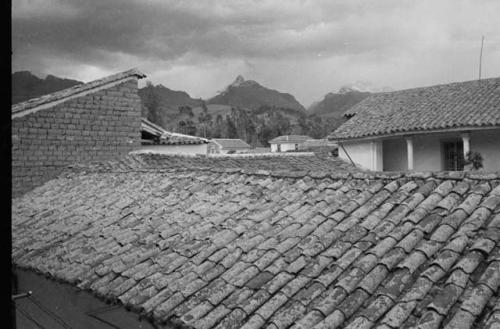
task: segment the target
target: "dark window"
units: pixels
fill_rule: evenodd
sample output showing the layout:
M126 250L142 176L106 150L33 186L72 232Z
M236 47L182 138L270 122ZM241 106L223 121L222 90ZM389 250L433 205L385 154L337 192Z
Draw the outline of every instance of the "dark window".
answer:
M297 152L299 148L299 144L295 144L295 149Z
M277 151L280 152L281 152L281 145L279 144L277 144Z
M462 140L457 140L455 141L449 141L443 142L443 169L447 171L460 171L464 169L463 146Z

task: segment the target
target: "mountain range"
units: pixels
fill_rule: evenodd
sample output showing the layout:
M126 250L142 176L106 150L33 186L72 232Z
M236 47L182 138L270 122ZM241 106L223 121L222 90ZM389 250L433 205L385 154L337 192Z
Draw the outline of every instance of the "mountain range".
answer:
M201 106L204 100L192 98L187 92L182 91L178 91L170 89L160 84L156 86L148 82L145 87L139 89L139 95L143 101L143 105L147 103L147 99L153 95L155 96L158 106L161 110L161 115L167 117L174 117L179 111L179 107L186 106L192 107L196 107Z
M76 80L61 78L51 75L49 75L44 79L39 78L28 71L20 71L12 74L12 97L11 95L12 105L29 99L34 98L70 87L82 83L82 82Z
M341 117L344 112L354 105L367 97L372 93L368 92L362 92L354 90L347 90L345 89L335 93L332 92L325 95L321 101L315 102L308 108L308 113L317 115L322 116Z
M307 110L297 101L293 95L265 87L253 80L246 80L240 75L222 91L213 97L206 100L194 98L184 91L175 91L160 84L154 85L149 81L139 92L143 106L143 115L151 119L167 129L177 131L181 130L186 133L210 135L221 137L238 134L229 131L228 125L234 124L237 130L245 130L245 138L249 133L239 125L251 125L257 130L268 130L270 124L274 127L276 121L281 121L279 128L275 127L273 131L265 133L261 140L265 145L265 138L278 134L310 134L317 138L327 134L343 122L342 113L358 102L369 96L374 89L369 84L358 82L344 86L337 91L326 94L323 99L312 104ZM49 75L44 79L39 78L28 71L20 71L12 74L12 104L16 103L73 86L83 82ZM248 137L249 142L257 139Z
M293 95L264 87L255 81L251 80L245 80L240 74L234 82L227 86L224 90L208 100L207 101L208 104L221 104L246 108L255 110L263 106L272 106L291 109L301 111L305 111L305 108L297 101Z

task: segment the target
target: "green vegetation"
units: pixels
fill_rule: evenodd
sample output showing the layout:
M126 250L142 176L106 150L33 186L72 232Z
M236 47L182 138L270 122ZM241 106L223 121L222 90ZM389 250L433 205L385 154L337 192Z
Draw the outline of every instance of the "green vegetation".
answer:
M483 158L481 154L479 152L475 151L468 151L466 155L464 162L465 167L470 167L470 169L477 170L483 168Z
M223 111L219 108L211 114L208 107L203 103L201 111L194 110L187 106L179 107L179 112L176 121L176 125L169 128L177 132L208 138L239 138L254 146L269 146L268 141L278 136L291 134L308 135L314 138L324 138L342 122L338 119L332 118L325 119L314 115L310 116L299 111L292 109L263 106L254 111L237 107L229 107Z

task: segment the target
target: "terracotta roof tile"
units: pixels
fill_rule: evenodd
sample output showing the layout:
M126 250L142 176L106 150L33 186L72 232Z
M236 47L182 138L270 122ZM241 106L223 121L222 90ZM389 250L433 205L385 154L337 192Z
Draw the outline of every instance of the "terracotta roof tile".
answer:
M496 197L498 178L448 178L443 174L426 177L355 177L349 173L341 178L322 175L307 176L309 171L267 172L220 167L161 167L167 160L156 157L130 157L121 169L115 164L90 170L68 172L12 202L13 261L19 267L32 269L75 284L111 301L124 304L160 323L196 328L388 328L441 327L482 328L498 323L500 308L495 309L500 279L500 234L496 225L500 211Z
M345 139L386 135L397 133L415 133L441 129L491 127L500 127L500 78L492 78L479 81L470 81L390 92L375 94L365 99L348 110L345 114L353 117L334 131L328 139L340 140Z

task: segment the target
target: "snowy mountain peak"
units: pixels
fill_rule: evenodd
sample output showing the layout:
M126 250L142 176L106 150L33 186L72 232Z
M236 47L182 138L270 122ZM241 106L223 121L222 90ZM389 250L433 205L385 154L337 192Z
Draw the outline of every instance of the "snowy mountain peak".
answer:
M242 75L238 75L234 82L229 86L237 87L244 83L245 81L244 77Z
M393 90L389 87L377 87L372 84L372 83L364 81L355 81L355 82L348 84L345 85L340 88L338 92L340 94L344 94L355 91L356 92L367 92L374 93L391 91Z

